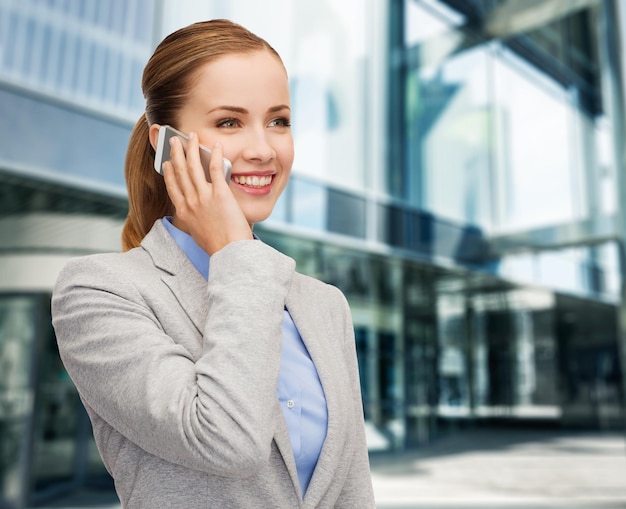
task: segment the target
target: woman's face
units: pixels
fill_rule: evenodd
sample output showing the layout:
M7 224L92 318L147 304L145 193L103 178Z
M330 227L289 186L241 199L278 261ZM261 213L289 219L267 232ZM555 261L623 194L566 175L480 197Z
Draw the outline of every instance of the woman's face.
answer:
M185 105L179 115L179 129L185 133L196 132L201 143L211 149L218 140L222 143L224 156L232 162L232 175L230 187L250 225L265 220L271 213L277 200L288 182L294 157L293 140L290 125L291 113L288 81L285 69L277 57L264 50L248 53L227 55L209 63L200 69Z

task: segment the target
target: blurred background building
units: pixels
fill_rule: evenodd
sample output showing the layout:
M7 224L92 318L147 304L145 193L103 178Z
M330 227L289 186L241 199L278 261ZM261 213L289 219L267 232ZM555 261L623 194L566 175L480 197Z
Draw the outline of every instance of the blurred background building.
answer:
M119 236L127 207L122 165L130 129L143 110L140 73L156 44L169 32L196 20L228 16L267 39L281 54L290 73L296 155L293 178L271 219L257 228L261 238L296 259L299 270L341 287L349 299L354 317L369 444L372 454L401 452L483 424L616 430L624 424L624 391L620 353L626 351L621 242L625 228L624 79L625 3L617 0L266 0L261 3L251 0L0 0L0 507L22 508L83 485L111 482L95 450L88 419L58 356L49 310L51 291L60 267L72 256L120 249Z

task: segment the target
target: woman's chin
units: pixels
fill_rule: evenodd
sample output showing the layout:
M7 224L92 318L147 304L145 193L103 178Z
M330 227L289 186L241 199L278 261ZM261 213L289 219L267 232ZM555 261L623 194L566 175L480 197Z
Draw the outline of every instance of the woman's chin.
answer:
M271 213L271 209L256 207L242 207L245 216L247 220L250 225L265 221L269 217Z

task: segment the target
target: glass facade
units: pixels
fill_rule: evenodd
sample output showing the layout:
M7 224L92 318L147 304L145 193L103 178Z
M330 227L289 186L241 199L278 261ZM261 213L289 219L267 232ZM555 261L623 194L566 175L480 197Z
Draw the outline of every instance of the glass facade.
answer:
M143 108L139 74L157 41L178 27L200 19L229 17L265 37L281 54L290 73L296 157L292 179L270 219L254 229L262 239L295 259L299 270L341 288L349 300L353 315L369 448L372 454L400 452L483 423L621 429L624 416L624 394L619 342L620 268L615 231L604 227L620 211L615 135L620 115L606 98L608 71L615 71L606 51L616 45L600 27L609 3L548 2L550 10L514 0L266 1L261 10L253 0L196 2L182 9L176 1L0 0L0 361L0 507L23 508L82 485L111 485L94 445L87 416L58 357L49 311L50 292L59 269L71 256L119 249L119 233L127 208L122 164L130 130Z
M610 60L611 48L621 43L602 28L619 21L611 2L592 6L544 2L543 11L520 1L407 0L391 2L389 126L392 136L386 183L401 212L391 222L402 231L395 245L419 249L425 228L418 215L432 214L438 227L450 223L473 242L455 244L462 255L453 259L504 281L539 285L544 291L519 288L470 291L461 283L450 296L437 290L439 394L439 416L555 416L568 423L580 422L574 409L585 407L589 422L599 419L599 411L615 424L623 408L623 388L619 383L619 330L615 304L620 300L619 246L615 228L607 236L592 225L570 238L562 233L584 223L593 224L615 217L621 164L614 154L620 141L615 135L624 113L612 106L607 77L620 61ZM573 317L588 298L587 316L603 346L583 355L573 338L579 334L561 322L564 316ZM563 391L562 378L580 381L589 376L603 388ZM569 356L585 355L584 369ZM570 370L582 369L587 375L569 377Z
M602 8L546 8L547 14L533 11L532 6L503 1L456 1L407 0L392 2L392 19L397 28L390 46L401 56L393 60L389 87L398 93L390 97L390 125L398 136L391 151L387 185L390 194L410 208L422 209L456 223L475 226L488 237L505 238L520 232L531 232L605 217L616 212L616 163L611 155L612 117L603 94L601 47L603 34L599 31ZM507 251L494 253L488 269L508 278L525 280L583 294L598 293L615 301L617 276L615 242L607 242L599 247L583 240L568 249L536 250L531 261L526 255ZM587 275L594 270L601 281Z
M126 118L138 116L143 110L143 98L139 86L146 59L151 52L153 40L153 4L148 0L100 2L96 0L32 0L28 1L4 0L0 4L0 70L2 81L47 94L53 97Z

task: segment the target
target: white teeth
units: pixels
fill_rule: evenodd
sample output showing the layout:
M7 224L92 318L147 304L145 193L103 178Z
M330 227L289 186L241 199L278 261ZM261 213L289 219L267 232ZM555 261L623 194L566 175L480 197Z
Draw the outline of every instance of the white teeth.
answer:
M238 184L257 188L264 187L270 184L272 180L272 175L262 176L258 176L233 176L233 180Z

